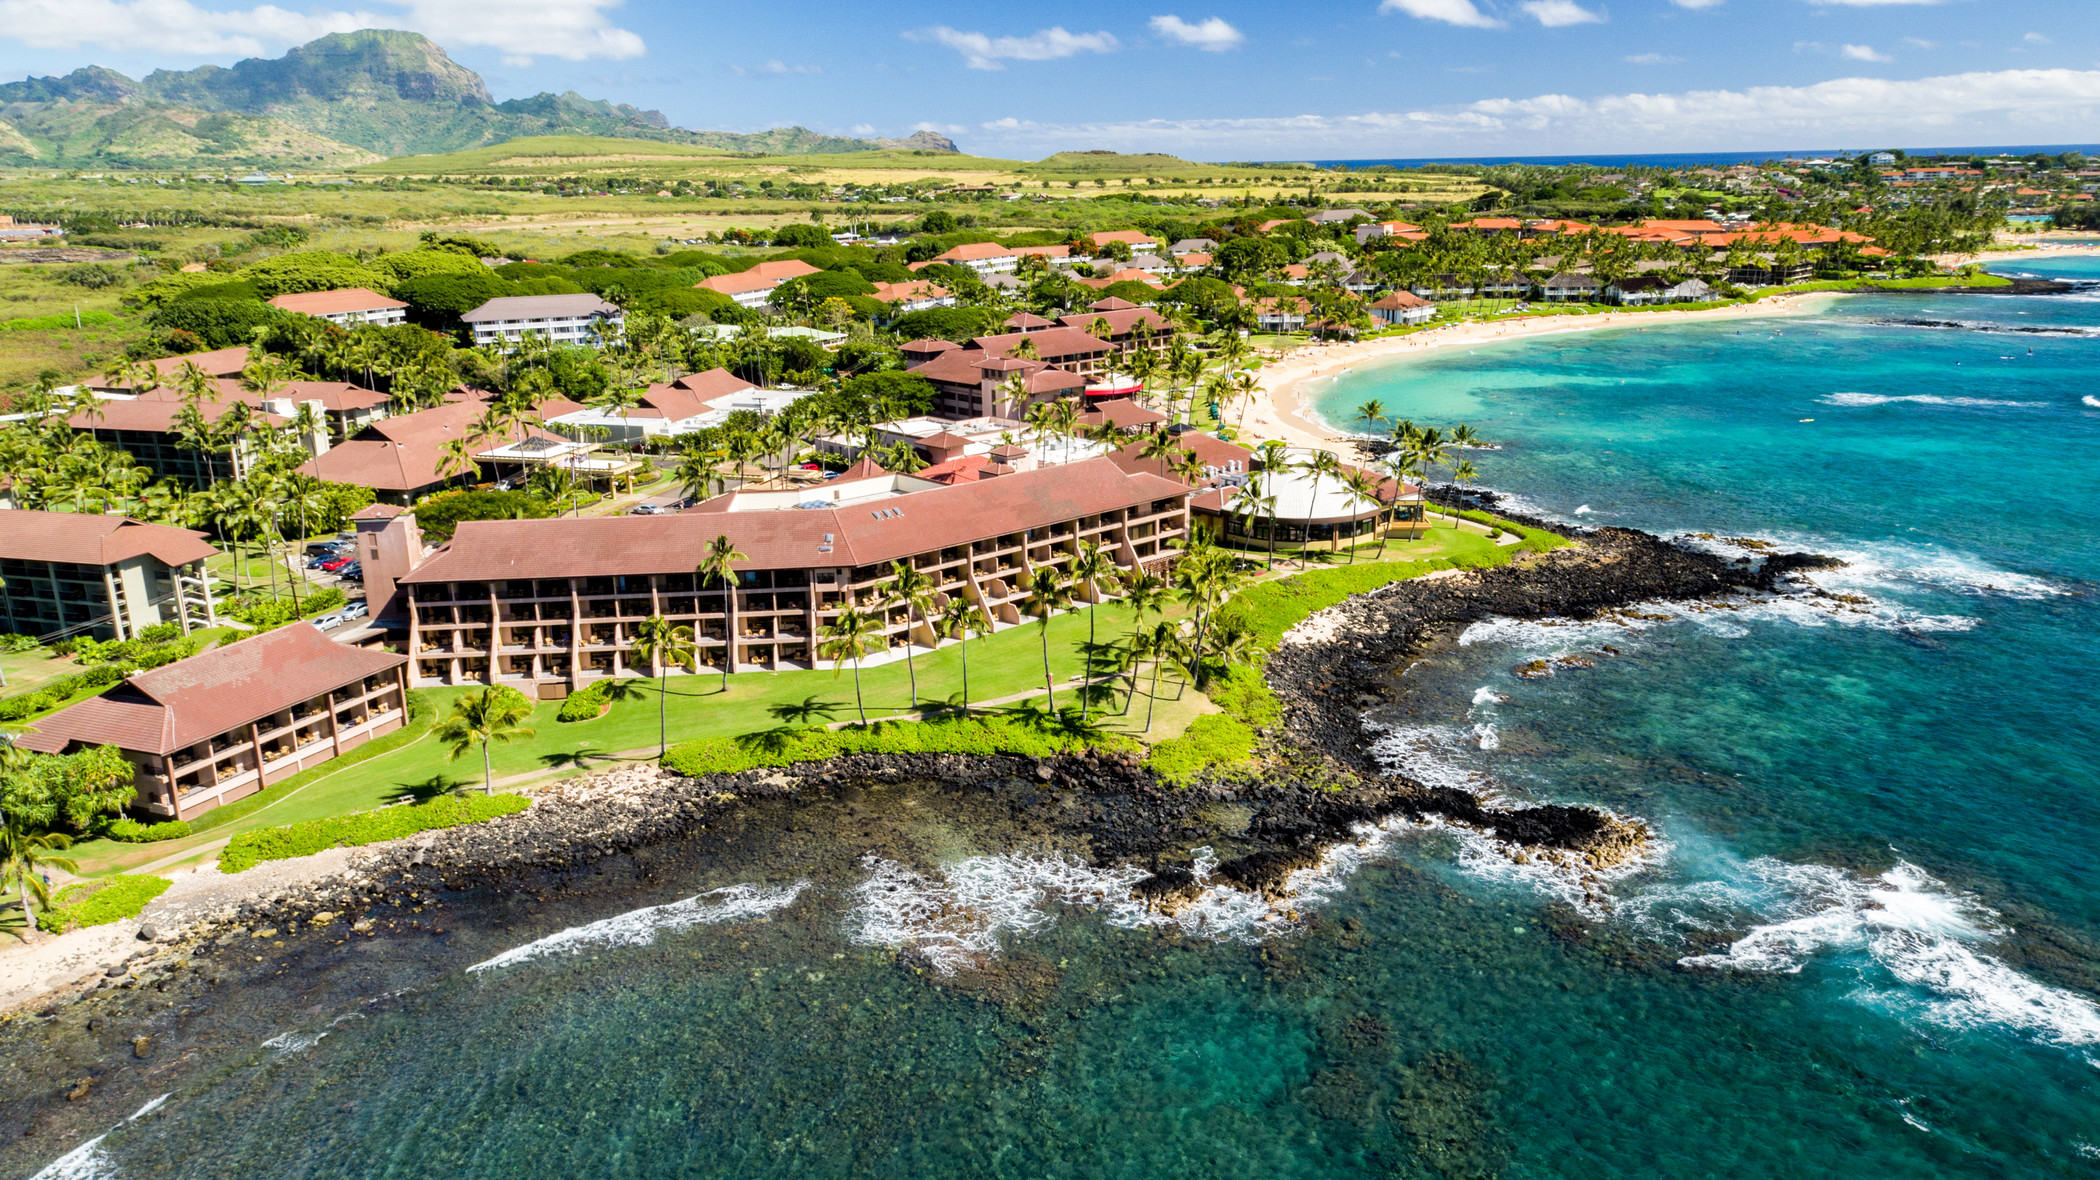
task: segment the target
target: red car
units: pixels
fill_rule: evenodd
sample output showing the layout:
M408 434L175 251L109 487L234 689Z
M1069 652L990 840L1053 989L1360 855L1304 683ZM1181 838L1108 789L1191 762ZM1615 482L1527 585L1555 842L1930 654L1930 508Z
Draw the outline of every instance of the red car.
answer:
M351 564L356 560L354 556L345 556L325 562L320 568L325 571L331 573L336 572Z

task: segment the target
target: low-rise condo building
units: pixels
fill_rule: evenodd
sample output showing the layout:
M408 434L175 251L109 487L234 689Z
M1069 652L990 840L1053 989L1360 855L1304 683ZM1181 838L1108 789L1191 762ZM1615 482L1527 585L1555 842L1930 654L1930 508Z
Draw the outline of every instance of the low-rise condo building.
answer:
M307 623L299 622L136 675L105 692L35 722L17 743L37 752L62 753L99 745L115 745L134 766L135 810L160 818L187 819L317 765L405 724L405 656L338 644Z
M366 288L343 289L278 295L267 302L279 309L326 320L340 325L371 324L379 326L394 326L405 322L408 304L379 294Z
M592 293L497 297L460 317L472 330L476 347L515 342L528 333L538 334L552 344L595 345L608 332L616 335L624 326L624 310Z
M411 685L508 683L552 699L599 678L658 673L633 653L636 630L653 614L694 629L700 667L744 671L831 666L821 653L822 632L849 603L877 614L887 643L938 644L926 622L882 601L877 588L901 561L932 579L937 607L959 597L977 605L997 627L1022 623L1021 605L1037 570L1067 564L1081 541L1096 542L1125 569L1162 570L1172 563L1188 527L1188 486L1148 473L1126 473L1105 457L946 486L873 468L809 491L734 492L673 516L463 522L451 542L397 578L408 614ZM715 538L724 536L739 550L734 591L695 575L696 567Z
M48 639L81 634L104 640L133 638L143 628L175 621L185 630L216 624L215 607L203 563L220 552L195 531L139 521L124 516L5 509L0 516L0 630Z

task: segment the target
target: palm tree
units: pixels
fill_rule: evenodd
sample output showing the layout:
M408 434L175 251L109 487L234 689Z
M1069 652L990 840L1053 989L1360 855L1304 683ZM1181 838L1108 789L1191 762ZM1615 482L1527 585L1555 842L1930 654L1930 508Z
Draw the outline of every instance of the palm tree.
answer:
M1047 632L1050 619L1069 606L1073 594L1062 572L1056 566L1046 566L1034 571L1030 591L1021 604L1023 612L1039 618L1043 661L1049 710L1055 711L1054 683L1050 666Z
M724 535L718 534L705 551L695 570L696 579L703 584L711 582L723 587L724 603L724 624L723 693L727 692L729 675L733 665L737 642L735 599L737 579L733 563L749 559Z
M1305 521L1305 533L1301 547L1301 567L1308 563L1311 550L1311 523L1317 508L1317 494L1322 476L1339 476L1341 463L1331 451L1318 450L1310 458L1299 463L1297 469L1311 476L1312 480Z
M1170 432L1162 429L1153 431L1141 446L1138 455L1140 459L1154 460L1160 462L1160 473L1163 478L1168 474L1168 461L1180 448L1177 438Z
M669 665L676 664L692 671L696 652L693 630L689 626L674 624L663 615L652 615L644 620L636 630L632 653L638 659L644 661L658 673L659 682L660 760L667 751L667 679Z
M912 707L917 708L919 698L916 683L913 643L909 628L914 621L927 618L932 612L933 582L921 571L904 561L892 562L892 578L878 587L886 607L902 605L906 610L907 629L904 644L910 683Z
M1148 733L1152 727L1159 679L1164 662L1180 655L1184 650L1178 626L1162 619L1133 640L1133 656L1139 659L1150 658L1153 664L1144 732Z
M32 834L13 812L0 810L0 891L12 884L18 886L25 924L22 940L28 941L36 926L36 918L32 903L50 908L50 895L41 871L47 867L77 872L77 863L70 858L54 855L54 851L70 847L71 839L62 833ZM18 767L27 763L30 752L10 747L0 758L6 758Z
M1263 472L1251 475L1248 482L1233 498L1234 514L1247 536L1253 537L1256 522L1265 520L1269 523L1267 568L1273 571L1274 549L1274 521L1277 505L1277 497L1267 489L1273 480L1271 473Z
M1451 468L1454 483L1462 489L1479 475L1471 460L1462 460L1454 464ZM1453 509L1453 529L1458 529L1460 520L1458 508Z
M1132 614L1132 629L1129 635L1133 671L1129 693L1126 697L1124 713L1128 712L1136 681L1136 663L1146 615L1163 615L1170 594L1166 581L1155 575L1140 572L1125 576L1123 583L1123 601Z
M1383 527L1386 522L1386 506L1382 495L1383 481L1362 468L1352 468L1343 474L1343 484L1355 502L1377 505L1380 511L1373 528L1379 539L1378 559L1382 560L1389 529ZM1354 550L1352 546L1351 561L1354 562Z
M937 618L936 625L942 635L957 635L962 665L962 686L961 711L966 717L970 711L969 700L967 643L973 633L981 636L992 634L992 622L977 604L962 595L951 599Z
M519 724L531 714L533 706L514 690L491 686L456 697L447 717L434 732L439 741L450 748L450 758L455 761L474 745L479 744L484 758L485 792L493 795L493 780L488 744L535 736L535 731Z
M855 680L856 704L862 726L867 725L860 670L862 658L881 643L882 631L877 619L849 603L824 628L824 639L819 651L835 661L834 676L842 672L844 660L852 659Z
M435 472L442 477L463 476L478 471L478 466L475 457L476 449L473 441L465 436L448 440L440 445L440 461Z
M1101 545L1093 541L1081 541L1066 568L1076 591L1084 591L1087 596L1088 638L1088 656L1085 682L1082 688L1082 721L1088 716L1093 675L1093 654L1096 649L1096 607L1102 596L1101 587L1109 583L1119 567Z
M1374 398L1361 403L1356 409L1356 417L1374 428L1379 424L1387 421L1382 401Z

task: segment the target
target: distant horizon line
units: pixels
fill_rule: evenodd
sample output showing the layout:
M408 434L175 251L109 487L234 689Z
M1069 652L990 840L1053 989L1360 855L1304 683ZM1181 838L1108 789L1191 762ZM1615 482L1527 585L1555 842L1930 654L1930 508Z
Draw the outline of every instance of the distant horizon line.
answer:
M1662 153L1577 153L1533 155L1394 157L1308 160L1304 162L1318 168L1391 166L1410 167L1439 164L1529 164L1542 166L1580 164L1600 165L1641 164L1660 166L1695 164L1733 164L1865 155L1878 151L1902 151L1906 156L1927 157L1936 155L2057 154L2074 151L2100 156L2100 144L2086 144L1966 146L1919 148L1888 146L1852 149L1792 149L1781 151L1735 151L1721 150Z

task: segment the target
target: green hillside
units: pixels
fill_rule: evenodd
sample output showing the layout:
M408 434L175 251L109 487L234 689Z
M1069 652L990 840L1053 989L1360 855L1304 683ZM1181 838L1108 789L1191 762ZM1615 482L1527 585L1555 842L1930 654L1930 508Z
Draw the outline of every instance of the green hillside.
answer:
M599 137L744 153L795 155L909 148L953 152L954 144L926 132L902 141L831 137L796 126L747 135L673 128L662 113L564 92L495 103L482 79L419 33L370 29L325 36L274 59L246 59L230 67L210 65L187 71L159 70L139 82L104 67L84 67L69 74L0 84L0 163L143 168L185 167L202 160L238 165L340 167L386 157L440 155L534 137Z

